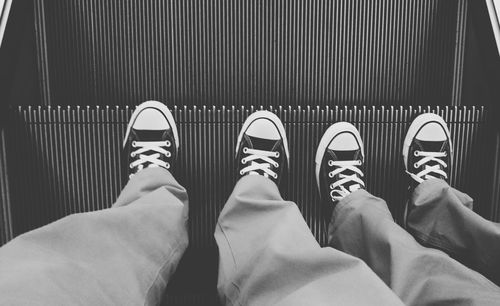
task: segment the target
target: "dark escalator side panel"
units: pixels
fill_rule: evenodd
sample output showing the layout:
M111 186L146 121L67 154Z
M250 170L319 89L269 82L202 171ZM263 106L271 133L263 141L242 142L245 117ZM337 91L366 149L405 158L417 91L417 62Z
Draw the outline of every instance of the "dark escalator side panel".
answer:
M31 171L20 173L9 160L17 157L8 158L7 156L12 150L12 141L16 142L20 139L11 138L13 125L9 124L10 118L7 110L10 105L38 105L42 102L39 96L39 83L37 69L35 34L35 22L33 1L29 0L6 1L11 4L7 19L7 9L1 12L2 20L7 20L3 37L0 48L0 246L11 239L15 235L14 222L12 218L12 209L10 198L12 194L10 179L14 177L25 178L31 176ZM23 192L31 193L31 186L24 183Z
M36 0L35 12L42 98L42 105L53 105L135 105L147 99L170 101L179 105L264 105L460 105L468 6L468 0L373 0L309 1L299 0L257 1L247 0L225 1L166 1L74 0L60 1Z
M474 105L481 101L484 105L488 105L488 126L486 130L488 141L495 149L485 152L487 159L492 161L491 164L493 171L491 171L492 176L485 176L485 180L491 183L492 189L490 202L495 203L500 203L500 119L500 101L500 51L496 43L493 27L498 26L498 20L491 21L486 1L469 1L469 11L467 31L467 38L465 48L463 92L463 105ZM497 205L492 205L490 214L492 220L500 222L500 210Z
M491 201L493 204L496 203L496 205L492 205L490 213L491 217L491 221L500 222L500 132L497 132L494 141L495 141L494 160L492 164L493 166L492 192L491 193Z
M3 39L0 50L0 112L5 113L5 107L8 105L40 105L39 92L39 84L37 68L36 52L35 31L33 1L29 0L14 0L12 3Z
M0 246L4 244L13 238L13 234L11 212L11 207L9 191L9 185L7 169L6 142L5 132L4 128L0 126Z

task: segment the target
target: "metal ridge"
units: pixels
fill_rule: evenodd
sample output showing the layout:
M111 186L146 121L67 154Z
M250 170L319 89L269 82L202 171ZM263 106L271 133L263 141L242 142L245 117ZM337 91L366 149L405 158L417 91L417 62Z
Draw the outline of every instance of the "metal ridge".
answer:
M416 115L425 112L431 112L439 114L449 123L466 120L470 122L484 122L486 116L479 116L488 109L484 106L421 106L387 106L383 105L367 106L284 106L270 107L256 106L198 106L194 105L188 106L179 106L173 105L171 109L179 125L185 122L239 122L251 113L257 110L269 110L280 116L283 122L307 123L318 123L340 119L355 122L368 122L387 123L406 122ZM120 111L129 115L135 108L130 106L80 106L25 106L11 107L11 111L17 112L23 116L27 123L37 124L57 122L66 124L77 123L108 123L106 112L113 111ZM90 111L96 111L102 115L90 118L80 113ZM391 116L395 111L403 114L396 116ZM126 123L127 121L115 121L112 123ZM372 113L378 113L381 115L375 118ZM475 115L470 116L469 111ZM37 116L32 112L38 112Z

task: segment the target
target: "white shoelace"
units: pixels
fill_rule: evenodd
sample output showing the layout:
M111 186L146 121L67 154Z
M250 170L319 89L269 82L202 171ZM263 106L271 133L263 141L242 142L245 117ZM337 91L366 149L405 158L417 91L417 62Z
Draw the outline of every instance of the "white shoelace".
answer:
M165 141L132 141L132 147L139 148L134 151L129 155L134 158L134 157L138 156L137 160L136 160L130 164L130 168L134 168L137 167L138 171L143 170L145 162L150 164L146 167L162 167L166 169L170 169L170 163L158 159L163 155L170 157L172 153L162 147L171 147L171 142L167 140ZM150 155L142 154L149 151L157 152L158 153L148 154Z
M425 165L423 170L416 174L411 173L406 171L413 179L419 183L421 183L425 180L431 178L438 178L432 174L442 175L446 180L448 178L446 173L440 168L440 164L444 168L448 167L447 166L446 162L439 158L448 156L446 152L428 152L415 150L414 154L416 156L420 156L422 157L419 161L415 162L414 167L418 168L423 165ZM426 164L432 161L438 163L432 166L429 166Z
M279 157L280 153L278 152L260 150L256 149L252 149L245 147L243 149L243 153L248 154L248 155L240 160L244 164L251 162L249 166L247 166L240 171L241 176L247 173L253 174L251 173L260 174L256 170L262 170L265 177L271 176L275 179L279 176L271 169L271 165L278 169L279 164L270 157ZM257 162L258 160L263 161L262 163Z
M329 177L332 178L338 174L340 179L331 184L330 185L330 196L335 200L340 200L352 192L361 188L361 186L366 187L363 181L360 177L364 176L363 172L357 167L362 165L361 160L343 161L337 161L329 160L328 165L338 167L338 168L330 172L329 173ZM343 186L347 183L357 183L350 186L349 191ZM347 175L342 172L348 170L355 172L351 175Z

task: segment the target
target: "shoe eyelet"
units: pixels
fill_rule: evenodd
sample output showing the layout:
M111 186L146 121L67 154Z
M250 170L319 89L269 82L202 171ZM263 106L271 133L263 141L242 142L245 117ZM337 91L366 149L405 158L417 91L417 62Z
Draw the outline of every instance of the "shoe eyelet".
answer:
M419 167L418 163L414 163L414 168L419 168Z
M420 152L417 150L414 151L414 156L418 157Z
M166 154L167 157L171 157L171 154L168 150Z
M136 147L136 141L132 141L132 147Z
M357 161L358 166L361 166L362 165L362 161L360 160Z
M334 188L333 184L331 184L329 185L330 189L334 189Z
M244 174L242 170L240 170L240 175L243 175Z
M328 160L328 166L330 166L330 167L334 165L334 161L332 160Z
M279 167L279 163L276 162L274 165L275 168L278 168Z
M129 164L129 168L132 169L134 168L132 164Z
M166 163L166 168L167 170L170 169L170 164L168 163Z
M444 157L448 157L446 156L448 155L446 151L444 152L442 153L444 153Z
M280 155L280 153L279 152L275 152L275 156L277 159Z
M241 161L242 164L246 164L246 159L244 158L242 158Z
M248 148L246 147L243 148L243 153L247 153L248 152Z
M133 158L137 155L135 154L137 153L133 152L129 155Z
M333 172L329 172L328 176L331 178L333 178L334 174L333 176Z
M171 146L171 142L168 140L166 140L165 143L166 146L169 147Z
M273 176L274 179L277 179L278 177L277 173L276 175L275 173Z

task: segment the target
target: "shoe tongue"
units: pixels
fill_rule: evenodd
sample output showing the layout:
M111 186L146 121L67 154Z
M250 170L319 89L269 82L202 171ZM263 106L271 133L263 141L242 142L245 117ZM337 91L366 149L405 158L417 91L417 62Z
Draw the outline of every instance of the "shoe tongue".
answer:
M428 141L420 140L416 139L416 142L422 151L429 152L441 152L443 148L444 142L445 141Z
M136 140L139 141L159 141L163 140L164 136L165 130L140 130L132 129L133 132L136 136Z
M358 158L357 153L358 150L341 150L343 151L335 150L337 151L332 151L335 155L339 161L348 160L354 160Z
M274 150L276 145L279 140L273 140L265 139L257 137L246 135L251 143L253 148L256 149L266 151L272 151Z
M427 152L441 152L445 143L444 141L428 141L420 140L416 139L416 142L421 150ZM438 162L434 161L430 161L424 165L423 169L437 165L442 169L442 167ZM444 177L435 173L431 173L430 175L426 175L424 179L428 179L432 176L433 177L437 177L443 179L444 179Z

